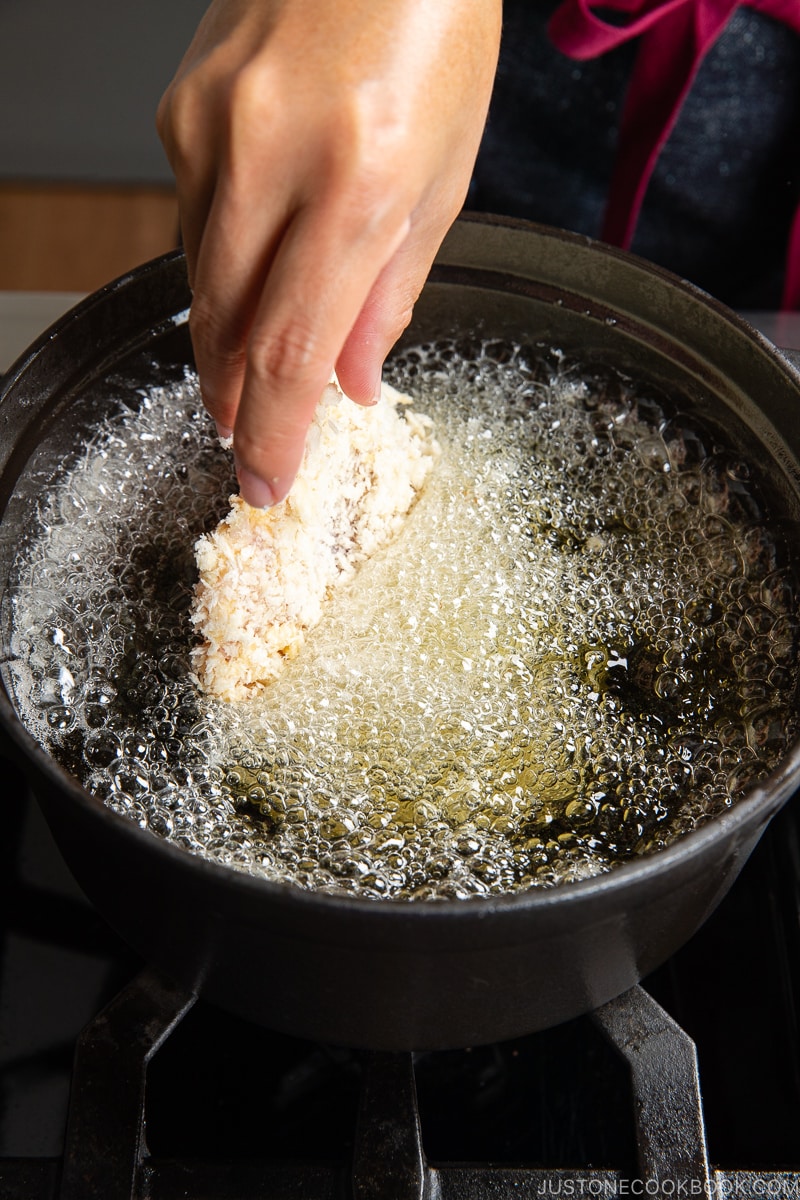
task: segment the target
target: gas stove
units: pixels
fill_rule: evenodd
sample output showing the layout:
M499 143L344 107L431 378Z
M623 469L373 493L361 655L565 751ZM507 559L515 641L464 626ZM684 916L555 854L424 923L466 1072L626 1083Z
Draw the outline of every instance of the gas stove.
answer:
M415 1055L376 1053L303 1041L250 1024L185 993L128 949L78 891L21 776L4 761L5 801L0 861L0 1200L257 1200L339 1200L480 1200L555 1196L800 1197L800 795L777 816L721 907L687 945L653 976L589 1016L511 1042ZM758 321L767 333L800 347L800 321ZM58 314L46 301L27 305L40 328Z
M586 1017L511 1042L417 1055L374 1053L307 1042L252 1025L189 995L132 954L77 891L21 778L4 762L6 786L0 993L0 1196L5 1200L218 1200L372 1198L474 1200L544 1196L800 1196L800 796L776 818L725 901L692 941L644 983Z

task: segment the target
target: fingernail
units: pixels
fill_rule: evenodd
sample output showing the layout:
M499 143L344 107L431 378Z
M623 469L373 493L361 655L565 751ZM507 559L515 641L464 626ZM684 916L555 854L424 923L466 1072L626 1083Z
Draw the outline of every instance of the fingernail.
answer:
M271 485L248 470L237 465L237 476L239 483L241 496L249 506L257 508L267 508L272 506L278 501Z
M374 405L380 401L382 394L382 376L379 375L376 387L373 393L371 404Z
M233 429L225 426L216 421L215 423L217 434L220 440L226 441L232 439L233 435Z

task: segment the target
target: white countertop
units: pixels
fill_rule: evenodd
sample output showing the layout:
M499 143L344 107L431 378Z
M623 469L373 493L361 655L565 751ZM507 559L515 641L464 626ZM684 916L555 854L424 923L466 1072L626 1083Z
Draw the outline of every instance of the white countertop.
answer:
M0 291L0 373L4 372L36 338L42 332L83 297L78 293L50 292ZM800 313L759 312L742 314L777 345L784 348L800 350Z
M0 291L0 373L6 371L19 355L48 327L82 298L81 293L8 291Z

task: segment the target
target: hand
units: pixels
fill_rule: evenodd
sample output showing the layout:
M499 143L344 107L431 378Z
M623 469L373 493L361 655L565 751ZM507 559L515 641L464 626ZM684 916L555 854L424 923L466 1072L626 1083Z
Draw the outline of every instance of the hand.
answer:
M214 0L158 110L157 126L175 174L193 300L190 326L204 401L223 435L232 432L243 498L260 507L286 496L302 457L305 435L320 395L334 368L347 395L366 405L377 396L383 359L408 322L440 242L463 203L486 117L499 47L501 0Z

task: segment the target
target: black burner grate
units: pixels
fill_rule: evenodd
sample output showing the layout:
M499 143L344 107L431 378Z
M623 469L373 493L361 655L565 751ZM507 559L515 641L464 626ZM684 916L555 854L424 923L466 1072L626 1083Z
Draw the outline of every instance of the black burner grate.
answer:
M61 1169L54 1160L7 1160L0 1165L0 1196L27 1200L175 1200L189 1196L205 1200L256 1200L265 1197L312 1200L352 1196L353 1200L494 1200L540 1196L772 1196L780 1199L800 1196L800 1171L752 1172L709 1168L695 1047L690 1038L640 986L595 1011L592 1018L626 1062L630 1071L638 1163L634 1176L609 1168L558 1168L430 1163L423 1148L412 1055L375 1053L362 1055L360 1103L350 1163L260 1161L256 1147L251 1160L219 1161L159 1158L149 1153L146 1136L146 1075L149 1062L195 1002L158 973L148 968L129 984L85 1030L77 1046L65 1149Z
M17 850L1 847L7 920L2 929L5 973L0 982L0 1019L15 1007L7 998L26 960L19 947L70 953L75 969L90 963L104 997L114 996L79 1037L71 1072L69 1119L37 1149L16 1153L3 1129L15 1110L15 1083L52 1067L67 1078L74 1043L63 1033L34 1054L12 1046L0 1099L0 1200L261 1200L325 1200L490 1200L591 1196L760 1197L800 1200L800 1067L796 1010L800 994L800 807L796 801L779 816L718 913L681 953L648 981L589 1016L540 1034L493 1046L416 1055L371 1054L311 1044L256 1028L185 994L151 968L141 968L76 893L63 894L62 868L42 864L41 823L34 808L16 832ZM62 968L49 978L33 975L32 1022L43 1012L63 1013L68 986ZM710 1161L693 1038L698 1042L712 1166ZM38 828L35 852L26 833Z

